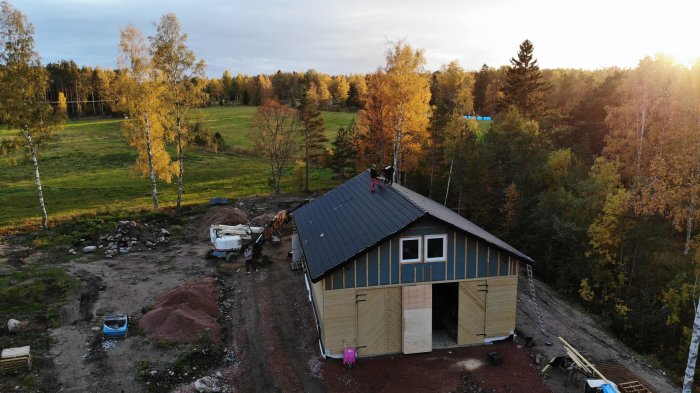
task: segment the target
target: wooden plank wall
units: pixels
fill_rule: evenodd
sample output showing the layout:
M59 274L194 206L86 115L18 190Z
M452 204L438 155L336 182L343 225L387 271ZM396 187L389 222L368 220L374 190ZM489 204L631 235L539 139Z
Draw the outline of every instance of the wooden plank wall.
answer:
M402 352L403 335L402 304L402 291L400 287L385 288L386 294L386 309L387 331L387 353L398 353Z
M403 314L403 354L417 353L428 352L432 351L432 285L418 285L414 286L404 286L402 290Z
M457 341L458 345L470 345L484 342L485 324L486 295L485 288L486 280L473 280L459 283L458 327L458 336Z
M364 356L387 353L387 324L385 299L386 289L369 289L367 290L358 290L356 295L357 299L357 346L362 347L359 352Z
M343 350L343 339L347 345L352 345L356 337L356 330L357 318L356 314L355 289L342 290L326 291L324 295L323 307L324 323L324 344L326 351L330 354L342 354Z
M323 328L323 319L324 313L323 298L324 294L323 285L323 281L320 281L312 285L312 293L316 308L316 311L320 320L319 322Z
M486 303L486 333L487 337L501 337L510 335L514 331L515 325L517 293L517 277L510 276L506 277L488 278L488 291Z
M393 353L407 353L428 352L432 350L432 285L398 286L368 289L321 290L322 285L318 283L313 286L316 301L319 305L324 346L330 354L342 354L344 340L349 346L355 339L358 346L367 346L359 351L360 356ZM504 276L464 281L459 283L458 328L457 345L470 345L483 343L485 338L509 336L515 328L515 314L517 291L517 276Z

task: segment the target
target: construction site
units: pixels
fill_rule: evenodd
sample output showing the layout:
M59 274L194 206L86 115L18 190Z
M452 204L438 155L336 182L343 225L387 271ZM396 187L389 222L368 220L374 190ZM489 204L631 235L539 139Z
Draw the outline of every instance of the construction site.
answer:
M477 317L464 317L469 308L450 303L457 288L436 282L441 279L458 283L460 267L448 265L443 277L437 267L409 275L405 264L398 278L383 273L384 246L377 245L377 278L372 277L369 253L363 266L352 256L353 266L320 274L314 284L301 219L323 203L292 197L223 201L191 211L178 235L171 228L148 226L135 220L114 223L114 232L101 234L91 245L65 251L75 255L59 266L80 281L79 288L61 304L59 322L51 328L18 315L2 315L4 325L11 319L19 323L0 332L1 361L0 390L4 392L348 392L608 392L602 385L612 386L620 393L669 392L678 389L659 371L596 326L596 322L567 303L532 276L529 262L503 257L512 252L504 245L487 255L484 269L494 275L483 278L500 303L498 314L489 314L490 301L484 299L481 339L470 338L469 323ZM6 239L1 247L4 273L50 256L15 250L12 239ZM407 283L395 311L414 320L413 325L392 325L392 282ZM465 254L445 252L444 257L464 258L462 289L470 290L469 234L464 239ZM363 311L380 292L384 319L365 320ZM408 296L416 287L434 287L430 295ZM345 294L352 292L349 315L342 313ZM458 248L451 241L461 237L449 234L443 249ZM456 314L453 327L446 321L452 309ZM303 248L308 258L302 260L295 248ZM355 303L360 292L370 301ZM477 244L487 236L470 229L478 237ZM426 306L432 315L421 319ZM437 244L427 239L425 250ZM322 287L324 301L314 291ZM448 219L433 210L433 217ZM399 251L390 246L387 256ZM379 290L370 291L374 279Z

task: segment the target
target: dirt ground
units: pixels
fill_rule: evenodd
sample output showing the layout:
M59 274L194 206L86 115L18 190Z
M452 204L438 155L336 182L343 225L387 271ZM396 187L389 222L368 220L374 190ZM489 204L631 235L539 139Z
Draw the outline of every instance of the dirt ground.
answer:
M665 376L663 371L655 369L638 354L621 342L599 328L593 318L573 307L545 284L535 279L535 291L548 337L541 333L534 306L531 300L526 274L522 273L519 282L516 329L524 335L533 337L536 346L531 348L533 355L540 352L544 364L554 357L566 354L564 347L557 337L562 337L592 363L615 360L660 393L680 391L680 387L674 384ZM582 391L582 382L575 384L565 384L566 378L562 371L555 369L549 373L550 377L547 382L554 392L574 392L578 393ZM545 344L550 341L551 347Z
M538 346L526 348L522 337L494 345L438 350L425 354L360 358L354 370L344 370L340 360L323 358L320 354L315 320L302 274L290 271L290 228L284 235L280 246L267 242L262 253L270 258L257 272L247 276L242 258L232 264L204 258L209 244L196 238L196 216L181 237L172 237L164 248L118 256L112 259L85 256L64 264L65 268L82 281L81 292L67 301L62 311L62 325L47 332L52 341L50 361L37 369L55 375L56 383L42 392L127 392L161 391L138 380L137 376L143 364L168 364L181 351L180 347L152 342L135 330L127 339L103 343L100 332L103 314L128 313L136 320L149 308L160 293L203 277L216 277L224 295L221 301L225 354L216 367L192 371L192 379L176 388L177 392L195 392L192 382L200 376L220 373L220 380L229 392L526 392L533 393L560 392L581 392L581 387L563 386L564 377L552 372L547 386L542 381L532 359L536 353L543 353L543 363L563 350L554 336L545 337L537 333L525 280L521 281L518 305L517 327L524 335L533 336ZM561 335L593 360L615 359L649 382L661 393L676 390L663 375L651 369L634 353L596 328L594 322L559 299L545 286L538 282L537 288L548 331ZM297 200L247 201L237 206L254 218L294 206ZM487 352L496 351L504 357L503 366L493 366L487 362ZM554 346L544 346L545 340L554 342Z

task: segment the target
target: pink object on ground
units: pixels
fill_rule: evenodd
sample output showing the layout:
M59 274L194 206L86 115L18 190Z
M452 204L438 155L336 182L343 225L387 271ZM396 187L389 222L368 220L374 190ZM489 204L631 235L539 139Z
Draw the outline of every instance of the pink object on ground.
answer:
M343 351L343 365L349 367L347 368L351 368L353 367L357 357L357 350L354 346L352 347L345 347Z

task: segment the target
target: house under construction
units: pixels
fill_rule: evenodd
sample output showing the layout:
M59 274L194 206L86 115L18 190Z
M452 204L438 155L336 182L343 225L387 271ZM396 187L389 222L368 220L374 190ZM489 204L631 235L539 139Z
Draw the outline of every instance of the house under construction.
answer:
M369 191L370 179L368 173L362 173L294 212L295 232L293 239L294 258L302 260L317 319L322 350L327 357L341 355L345 344L357 343L360 356L399 353L429 352L434 348L477 344L507 337L514 333L518 271L521 263L533 263L532 259L444 206L399 185L385 185L374 193Z

